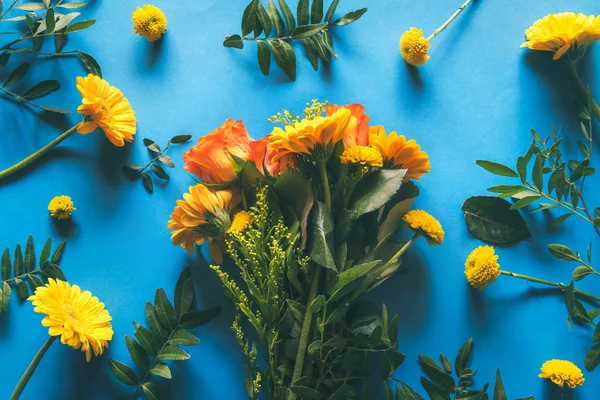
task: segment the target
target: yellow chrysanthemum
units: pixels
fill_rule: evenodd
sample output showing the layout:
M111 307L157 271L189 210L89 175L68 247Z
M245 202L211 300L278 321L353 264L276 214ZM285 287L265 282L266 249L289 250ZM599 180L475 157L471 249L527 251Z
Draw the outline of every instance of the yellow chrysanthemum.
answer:
M554 359L545 362L541 368L542 373L538 375L540 378L549 379L558 386L563 387L565 383L571 388L575 388L577 385L582 386L585 380L582 371L572 362L565 360L561 360Z
M253 223L254 219L253 214L247 211L240 211L235 214L231 225L228 230L228 233L242 233Z
M28 298L35 307L33 311L47 315L42 321L43 326L49 327L49 336L60 336L62 343L85 352L87 362L91 360L92 354L96 356L101 355L113 336L113 330L110 322L112 318L102 302L88 291L83 291L76 285L72 286L66 282L50 278L45 286L40 286L36 288L35 294Z
M387 136L383 126L374 126L369 128L369 144L379 150L383 154L385 168L399 168L408 170L404 179L406 183L411 179L418 180L431 169L429 158L426 152L421 151L421 148L414 139L407 141L405 136L392 132Z
M51 216L60 220L70 219L73 211L77 209L73 205L71 198L63 195L54 197L50 202L48 206L49 211Z
M318 116L311 119L304 119L298 122L285 126L285 130L276 126L269 138L269 146L275 153L273 160L274 161L291 154L299 154L310 155L316 161L326 159L330 155L334 145L356 129L357 125L357 120L348 109L342 108L331 115L326 117Z
M423 36L422 30L412 27L408 31L404 32L400 39L400 48L403 59L409 64L413 66L417 66L422 65L428 61L429 57L428 50L430 46L429 41L425 38Z
M82 104L77 108L78 113L85 117L85 121L81 123L77 126L77 131L81 134L85 134L90 133L99 128L103 131L107 138L116 146L123 146L125 141L131 142L136 132L136 119L135 114L130 104L121 91L114 87L109 85L109 83L96 75L89 74L87 77L77 77L77 87L82 97Z
M342 153L341 158L341 162L345 164L351 164L366 165L379 168L383 167L383 157L380 151L374 147L368 146L364 146L356 145L348 148Z
M577 14L570 12L554 14L548 15L537 21L529 28L525 32L527 39L520 47L527 47L534 50L554 51L553 59L556 60L563 56L566 52L572 49L575 58L579 57L585 49L585 47L590 45L596 41L600 40L600 16Z
M413 231L418 232L424 235L428 243L433 246L441 245L444 239L445 232L444 232L442 227L438 220L428 213L422 210L411 210L404 215L403 219L410 227Z
M138 8L133 12L132 19L134 23L134 31L137 35L145 37L149 41L153 42L161 38L166 31L167 27L167 20L163 12L158 8L153 5L145 5L141 8Z
M173 245L179 245L193 255L195 245L201 245L205 240L209 240L211 257L218 263L222 263L223 237L231 225L230 212L239 202L239 195L237 191L229 190L212 190L202 184L198 184L189 188L189 193L184 194L184 200L178 200L167 227L172 231L171 237Z
M493 246L480 246L473 250L468 257L465 264L465 276L470 285L481 290L482 290L488 285L496 281L497 276L500 275L500 266L498 262L498 257L495 253Z

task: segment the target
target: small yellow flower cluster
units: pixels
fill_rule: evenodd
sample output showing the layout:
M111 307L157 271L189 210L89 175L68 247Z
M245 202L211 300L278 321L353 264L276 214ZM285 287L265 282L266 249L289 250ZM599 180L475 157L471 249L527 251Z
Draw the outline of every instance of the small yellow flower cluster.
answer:
M428 213L422 210L411 210L404 215L403 219L415 233L419 233L424 235L429 245L436 246L441 245L444 239L445 233L439 221Z
M222 271L219 266L215 265L211 265L210 268L214 270L217 274L221 280L225 288L228 289L232 297L236 299L240 304L247 306L249 305L249 301L247 296L239 287L235 282L235 281L229 278L228 273Z
M256 377L253 383L254 393L257 394L260 392L261 384L261 375L260 371L257 371L256 376Z
M413 66L419 66L424 64L428 61L430 57L428 53L428 50L430 46L428 39L423 37L422 29L412 27L401 36L400 45L401 54L404 60L409 64Z
M357 145L348 148L341 154L341 162L344 164L352 164L379 168L383 167L383 154L377 149L370 146L365 146Z
M585 380L582 371L571 361L554 359L545 362L541 368L541 373L538 377L545 379L549 379L558 386L562 387L566 384L571 388L575 388L577 385L582 386Z
M500 266L498 262L498 258L492 246L478 246L468 257L465 264L465 276L470 285L481 290L490 284L496 281L497 276L500 275Z
M49 204L48 207L51 217L61 220L71 219L72 211L76 210L73 205L71 197L62 195L64 196L57 196L52 199Z
M312 99L312 103L306 103L306 108L303 110L304 118L310 120L323 115L326 111L327 107L329 104L328 100L321 102L317 99Z
M227 232L230 233L242 233L253 223L254 219L253 214L247 211L238 211L234 216L232 223Z
M153 5L145 5L141 8L137 8L133 13L132 20L134 23L134 31L137 35L145 37L149 41L153 42L161 38L166 31L167 27L167 20L163 12L158 8Z
M297 116L293 113L285 109L282 109L283 113L279 112L267 119L269 123L280 123L284 125L292 125L300 122L304 119L307 120L311 120L324 114L328 105L329 105L328 101L321 102L317 99L312 99L312 103L306 103L306 107L303 112L304 117Z

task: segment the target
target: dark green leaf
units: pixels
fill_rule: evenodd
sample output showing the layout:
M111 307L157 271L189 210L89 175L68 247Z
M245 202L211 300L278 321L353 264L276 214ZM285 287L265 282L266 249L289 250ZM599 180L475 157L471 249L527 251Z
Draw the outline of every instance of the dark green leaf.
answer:
M32 274L27 274L27 278L29 282L31 289L32 293L34 293L36 288L44 285L43 281L36 275Z
M294 38L299 40L308 38L313 36L317 34L326 28L328 24L319 24L305 25L299 26L295 30L292 35Z
M171 139L171 143L176 144L183 144L188 142L192 137L193 136L188 134L184 134L182 135L177 135L172 138Z
M476 163L483 168L492 173L496 175L510 177L519 177L519 175L513 170L505 165L490 161L482 160L477 160Z
M255 25L257 20L257 16L256 16L259 0L252 0L245 9L243 14L241 28L242 32L242 36L245 36L252 32L255 28Z
M441 388L427 379L421 376L420 380L422 385L429 396L431 400L450 400L450 396Z
M283 40L269 42L270 47L276 62L279 66L286 74L292 81L296 79L296 57L293 49L290 44Z
M150 371L150 373L156 376L159 376L167 379L171 379L172 375L170 370L168 366L164 363L157 363Z
M305 306L302 304L294 300L289 299L285 299L288 306L289 311L298 322L302 323L304 319L305 313Z
M236 35L227 36L223 43L223 46L232 48L243 49L244 45L242 37L240 35L234 34Z
M363 14L367 12L367 8L363 8L358 10L350 12L334 22L333 21L333 25L340 26L347 25L352 23L359 19Z
M528 163L526 158L522 156L520 156L517 161L517 168L518 174L523 184L525 184L527 180L527 165Z
M508 400L507 396L506 395L504 386L501 378L500 371L498 368L496 371L496 381L494 391L494 395L493 400Z
M313 2L311 10L311 23L313 24L320 23L322 18L323 18L323 0L313 0Z
M527 206L535 202L541 198L542 198L542 196L536 195L529 195L520 199L510 207L510 210L517 210Z
M363 180L358 184L351 199L349 208L357 211L359 216L377 210L388 202L400 188L407 170L381 170L373 173Z
M584 361L585 368L589 371L593 371L600 362L600 343L596 343L596 344L592 346L588 352L586 354Z
M585 266L579 266L573 271L572 276L575 281L579 281L586 277L587 276L594 273L594 271L592 268Z
M270 48L263 40L257 41L258 47L258 60L260 68L262 73L266 76L270 73L271 53Z
M561 260L566 261L578 261L579 259L575 253L568 247L564 245L558 244L549 244L548 249L553 256Z
M86 20L82 21L76 22L68 26L66 31L67 33L71 33L83 30L88 28L95 24L96 20ZM58 35L61 36L67 36L65 35Z
M455 385L454 379L448 374L432 359L424 355L420 355L418 360L424 372L434 383L445 391L448 392L453 390Z
M43 275L45 279L51 278L66 281L66 279L62 271L58 265L47 262L48 263L45 263L41 270L42 277Z
M324 295L320 294L322 295L317 296L312 302L309 307L312 313L317 313L322 308L325 303L325 299Z
M58 90L61 86L59 82L55 80L47 80L39 83L27 90L22 96L24 99L31 100L42 97L54 91Z
M49 34L53 32L55 27L55 21L54 10L55 9L51 8L47 10L46 15L45 21L46 23L46 33Z
M542 191L543 189L543 168L545 161L545 159L541 154L537 153L532 174L532 178L535 185L538 189L538 190Z
M154 303L157 315L161 323L166 327L172 330L176 328L178 320L178 314L173 306L167 297L166 294L162 288L160 288L156 291Z
M36 103L36 107L40 108L46 111L55 113L64 114L72 114L72 112L68 110L60 108L54 107L50 107L37 104Z
M159 346L155 338L151 332L142 326L134 322L135 330L134 335L145 351L148 354L152 356L155 355L159 348Z
M40 268L49 260L51 251L51 238L48 238L44 246L40 257L39 264Z
M305 51L306 55L310 62L314 70L317 71L319 66L318 60L318 56L316 48L316 44L312 38L309 38L302 41Z
M29 64L27 63L22 63L14 70L12 72L8 77L4 83L3 86L5 87L9 87L14 85L18 83L25 76L29 69Z
M458 376L462 376L463 372L466 368L470 360L473 348L473 340L474 339L470 338L462 345L458 352L455 362L455 371Z
M445 355L441 354L440 355L440 361L443 368L446 373L451 374L452 372L452 365L450 361Z
M11 54L10 52L4 52L0 54L0 69L1 69L7 65L10 58Z
M138 382L138 378L136 374L130 367L123 363L113 359L109 359L109 368L112 374L121 382L127 385L132 386L137 386Z
M489 243L499 244L512 242L524 239L531 236L524 220L518 211L510 209L511 205L508 201L500 198L489 196L476 196L466 200L462 207L469 232L474 236Z
M325 22L329 23L332 20L336 10L339 3L339 0L333 0L328 9L325 18Z
M171 345L166 345L158 355L158 359L165 361L172 360L177 361L182 360L186 360L190 358L190 355L185 351L178 347Z
M164 165L170 168L174 168L175 166L175 165L172 159L167 155L162 155L158 157L158 160Z
M307 234L308 218L314 202L314 195L309 180L299 174L284 172L278 178L273 187L280 200L287 204L295 210L301 227L301 240L300 247L304 250Z
M288 33L291 34L294 30L296 26L296 24L294 16L292 12L287 4L285 0L278 0L279 6L286 21L287 29Z
M277 37L283 36L285 32L285 26L282 18L273 1L274 0L268 0L267 5L267 13L276 32Z
M298 0L297 13L298 26L304 25L307 25L309 22L309 0Z
M149 366L149 362L148 357L146 353L142 347L135 339L128 335L125 335L125 342L131 358L135 365L139 368L144 370L144 371L148 370Z
M11 267L12 269L11 263L10 252L8 248L3 252L3 254L1 260L1 275L3 280L9 279L11 272Z
M188 312L182 316L179 325L181 327L187 329L195 328L206 324L213 320L221 311L221 306L218 306L200 311L194 311Z
M24 270L24 265L22 252L20 244L17 244L14 255L14 272L15 276L17 276L23 274Z
M142 389L147 400L159 400L160 398L159 394L158 393L158 389L155 384L150 382L147 382L141 385Z
M168 343L172 345L194 346L199 344L200 340L192 334L182 329L177 329L179 330L175 331Z
M331 288L327 290L330 294L334 293L347 285L355 280L363 277L373 270L377 265L381 264L381 260L374 260L376 261L368 262L363 264L357 265L341 273L336 277L334 279L331 284Z
M330 325L342 319L346 314L349 308L349 303L343 303L337 307L327 318L325 322L325 325Z
M159 178L165 180L169 180L170 178L169 176L160 165L156 164L151 164L151 168L155 175Z
M66 245L66 241L62 241L56 249L51 259L51 264L59 264L61 260Z
M146 302L145 306L145 310L146 318L148 325L154 336L161 341L165 341L170 333L167 330L160 322L155 308L151 302Z
M23 280L17 278L16 277L14 281L15 283L15 287L19 300L23 301L29 297L29 290L26 284Z
M7 282L2 282L2 286L0 289L0 313L7 312L8 310L8 303L11 293L11 288Z
M190 268L186 267L180 275L176 284L174 296L175 309L180 317L188 312L193 302L194 293L193 282Z
M265 37L269 36L272 30L272 24L268 14L266 10L260 1L259 0L257 7L257 16L262 26L265 33Z
M90 55L82 52L77 52L83 65L85 70L89 73L97 76L102 78L102 73L101 68L97 61Z
M555 228L559 226L564 223L567 219L573 215L575 214L573 213L568 213L564 214L559 217L552 222L551 227Z
M290 387L291 391L302 399L319 400L323 398L321 394L316 390L306 386L298 386L294 385Z
M142 177L142 182L144 187L148 193L152 194L153 192L153 184L152 179L148 173L144 172L143 171L141 175Z
M337 272L333 254L333 235L334 225L330 213L325 204L316 201L311 212L308 230L308 244L309 254L314 262L321 266Z

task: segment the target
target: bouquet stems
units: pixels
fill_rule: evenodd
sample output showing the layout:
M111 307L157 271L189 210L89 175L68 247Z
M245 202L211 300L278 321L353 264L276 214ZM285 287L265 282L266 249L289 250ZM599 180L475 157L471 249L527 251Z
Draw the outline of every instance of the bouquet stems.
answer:
M47 153L70 136L76 131L78 125L75 126L66 131L47 145L34 153L20 162L0 172L0 180L1 180L17 172L36 161Z
M58 337L59 336L50 336L46 342L42 346L36 354L18 383L11 395L9 400L15 400L19 399L26 386L39 364L46 352Z
M542 279L537 278L524 275L507 271L502 271L501 269L500 274L513 277L531 282L538 283L558 288L564 291L567 287L567 285ZM586 298L596 301L600 302L600 297L591 294L577 289L575 289L574 292L579 295Z
M582 82L577 70L576 65L576 61L573 59L568 59L567 64L571 78L574 84L575 84L575 88L582 101L583 101L587 104L589 93L587 89ZM598 120L600 120L600 108L593 98L591 100L591 110Z

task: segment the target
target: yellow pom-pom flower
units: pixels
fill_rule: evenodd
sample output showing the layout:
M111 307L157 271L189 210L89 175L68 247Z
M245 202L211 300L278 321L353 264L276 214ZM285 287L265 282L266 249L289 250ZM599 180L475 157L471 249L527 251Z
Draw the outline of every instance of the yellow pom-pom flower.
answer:
M428 50L430 46L428 39L423 36L422 29L411 27L408 31L404 32L400 39L400 49L403 59L409 64L413 66L419 66L424 64L428 61L430 57L428 53Z
M79 349L86 354L86 361L90 362L92 355L99 356L103 353L113 335L113 330L110 322L112 318L102 302L88 291L83 291L76 285L72 286L66 282L50 278L45 286L40 286L36 288L35 294L28 298L35 307L33 311L47 315L42 321L42 325L48 327L49 336L60 336L61 342L75 349Z
M164 14L160 9L153 5L145 5L141 8L137 8L133 13L132 20L134 23L134 31L137 35L145 37L149 41L153 42L161 38L166 31L167 27L167 20Z
M348 148L343 152L340 159L343 164L355 164L359 165L375 167L379 168L383 167L383 157L380 151L374 147L368 146L355 145Z
M95 75L90 74L86 77L77 77L77 88L82 97L82 104L77 108L78 113L84 116L84 121L77 126L77 131L81 134L88 134L99 128L103 131L107 138L116 146L123 146L125 141L132 142L133 137L136 133L136 119L135 114L128 100L124 96L120 90L115 87L109 85L107 81Z
M570 12L555 14L550 14L537 21L529 28L525 32L527 39L520 47L527 47L534 50L550 51L554 52L553 59L556 60L562 57L567 51L572 50L572 54L575 59L581 56L586 47L599 40L600 40L600 16L577 14Z
M52 199L49 204L48 207L51 217L61 220L71 219L72 211L76 210L70 197L62 195L63 196L57 196Z
M242 233L253 223L254 219L253 214L247 211L238 211L234 216L232 223L227 232L230 233Z
M562 387L566 384L571 388L575 388L577 385L582 386L585 380L582 371L573 363L569 361L553 359L545 362L541 368L540 378L549 379L558 386Z
M425 236L428 243L433 246L441 245L444 239L445 233L439 221L428 213L422 210L411 210L404 215L403 219L415 233L419 233Z
M498 257L495 253L493 246L480 246L473 250L468 257L465 264L465 275L467 280L470 285L481 290L482 290L488 285L496 281L497 276L500 275L500 266L498 262Z

